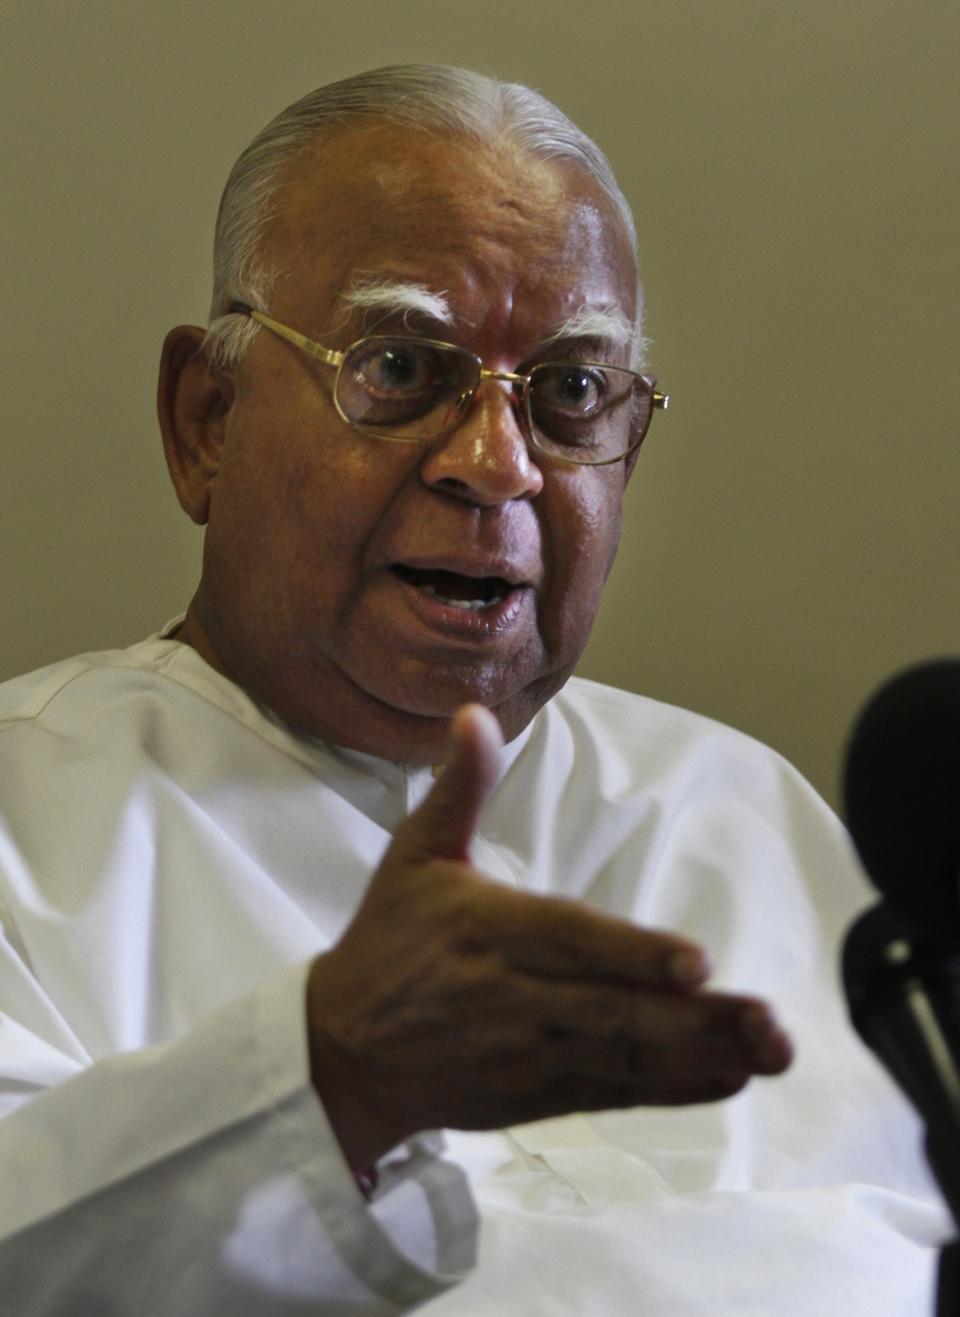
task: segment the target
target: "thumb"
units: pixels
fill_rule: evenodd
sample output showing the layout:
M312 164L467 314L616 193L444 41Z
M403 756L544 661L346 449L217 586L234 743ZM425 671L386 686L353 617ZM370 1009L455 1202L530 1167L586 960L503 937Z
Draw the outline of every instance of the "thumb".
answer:
M481 811L499 776L499 752L504 742L496 717L481 705L471 704L460 707L451 722L446 763L428 796L397 831L390 849L393 857L408 860L430 857L468 861L470 843Z

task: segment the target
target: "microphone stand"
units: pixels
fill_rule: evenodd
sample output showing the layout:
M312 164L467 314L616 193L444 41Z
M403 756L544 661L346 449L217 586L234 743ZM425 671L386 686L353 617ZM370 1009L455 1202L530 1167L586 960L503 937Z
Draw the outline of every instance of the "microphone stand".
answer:
M925 1149L929 1163L956 1224L960 1224L960 942L941 942L915 929L883 901L861 916L851 928L844 947L843 974L852 1020L861 1037L875 1051L922 1117L926 1126ZM936 1317L960 1317L960 1239L955 1238L941 1248L938 1268Z
M960 1311L960 1241L955 1239L941 1248L937 1272L937 1303L934 1317L955 1317Z

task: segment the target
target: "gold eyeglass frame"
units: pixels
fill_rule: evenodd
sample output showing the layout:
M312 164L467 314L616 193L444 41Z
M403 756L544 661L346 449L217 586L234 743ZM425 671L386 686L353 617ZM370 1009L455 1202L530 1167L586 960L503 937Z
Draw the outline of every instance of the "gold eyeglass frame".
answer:
M578 466L604 466L623 461L639 448L648 433L654 410L667 410L670 400L669 395L656 391L654 378L623 367L612 367L588 361L542 363L560 366L567 364L609 370L614 369L642 380L650 390L652 406L647 424L639 438L623 453L594 462L564 456L542 447L536 437L529 399L530 376L525 374L490 370L483 365L482 359L457 345L427 338L415 337L415 341L431 346L455 351L473 358L479 369L477 384L470 393L457 401L457 414L449 424L428 439L410 439L395 435L389 435L353 420L344 413L338 397L339 372L344 362L355 349L370 339L403 337L394 335L365 335L341 351L327 348L294 329L243 303L233 303L232 310L246 316L315 359L337 370L332 393L334 405L342 420L352 428L380 439L398 442L426 444L452 431L461 421L480 384L487 379L523 385L521 397L525 439L539 453L550 459Z

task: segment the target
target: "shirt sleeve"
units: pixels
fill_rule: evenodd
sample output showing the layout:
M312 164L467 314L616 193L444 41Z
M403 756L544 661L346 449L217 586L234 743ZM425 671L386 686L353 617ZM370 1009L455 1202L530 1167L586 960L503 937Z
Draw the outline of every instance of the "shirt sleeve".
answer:
M451 1287L472 1264L476 1232L474 1204L461 1171L439 1157L440 1136L421 1136L398 1148L380 1164L379 1186L368 1204L359 1191L309 1082L304 1003L307 965L299 965L209 1016L176 1041L118 1055L85 1067L38 1031L0 1015L0 1063L8 1113L0 1122L0 1156L5 1188L0 1200L0 1272L6 1307L23 1317L68 1313L180 1315L187 1313L363 1315L404 1313ZM8 972L24 972L16 953L6 961Z

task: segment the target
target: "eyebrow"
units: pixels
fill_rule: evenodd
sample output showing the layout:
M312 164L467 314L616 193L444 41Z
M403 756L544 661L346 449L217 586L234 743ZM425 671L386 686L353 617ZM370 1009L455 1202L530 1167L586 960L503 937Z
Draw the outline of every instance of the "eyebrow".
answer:
M442 325L453 326L454 318L445 292L436 292L419 283L377 277L355 277L339 297L347 313L362 312L369 323L388 317L401 317L405 320L413 316L425 317Z
M576 339L592 339L601 341L617 350L633 343L635 335L635 328L619 309L582 306L544 341L548 343Z
M437 292L418 282L385 277L355 275L345 290L339 295L345 314L362 313L367 333L385 318L401 318L406 326L413 318L423 318L448 328L454 326L455 320L446 291ZM545 339L545 343L590 339L616 350L630 346L632 364L636 365L642 360L646 344L639 329L616 306L600 307L584 305L579 308L554 332Z

